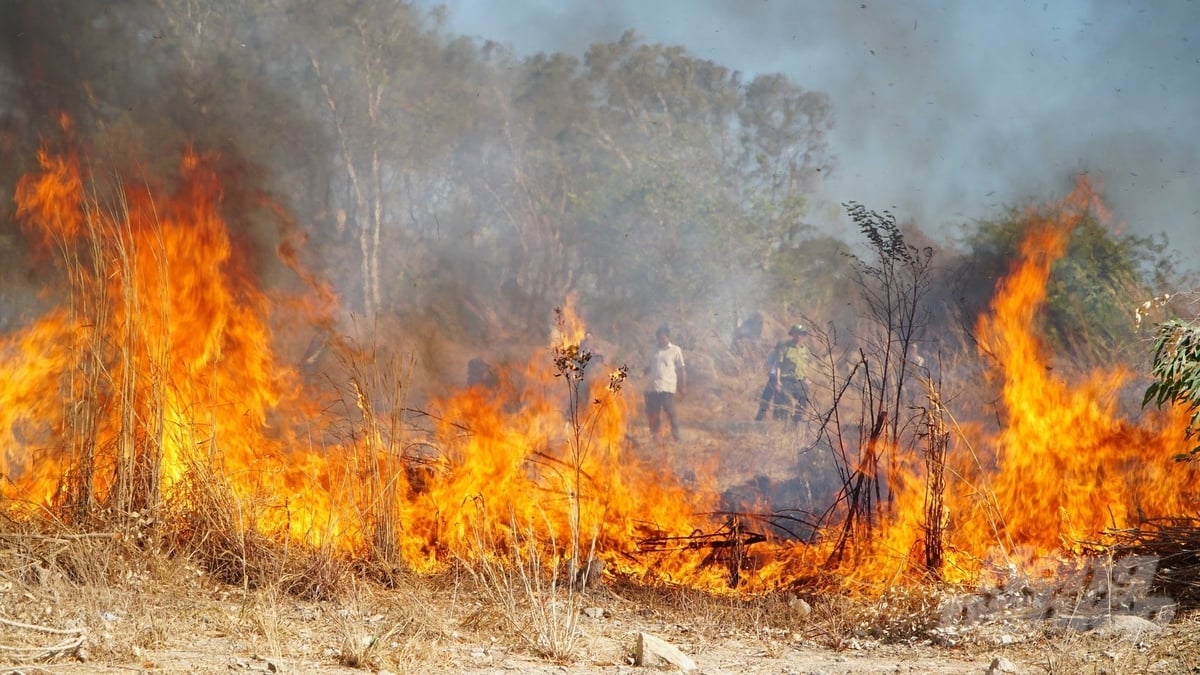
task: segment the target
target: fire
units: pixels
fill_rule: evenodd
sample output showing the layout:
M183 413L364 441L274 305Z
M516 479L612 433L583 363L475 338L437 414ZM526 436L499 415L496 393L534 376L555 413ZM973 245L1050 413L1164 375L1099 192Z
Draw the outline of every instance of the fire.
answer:
M728 592L734 576L740 592L770 591L810 577L831 559L831 542L754 541L720 556L688 537L721 531L737 541L742 525L708 516L718 509L717 482L704 474L687 486L668 470L633 451L626 439L630 413L620 374L590 371L581 350L585 327L568 296L548 351L531 355L520 390L502 382L499 393L474 386L429 404L439 421L425 438L395 422L398 407L362 376L348 377L354 419L332 419L277 351L270 318L282 306L302 306L304 298L274 296L260 289L245 246L232 236L214 157L185 153L175 190L124 186L110 202L101 201L76 156L43 150L38 169L20 182L16 196L18 214L31 238L53 253L67 279L62 305L0 343L0 463L8 509L19 511L103 507L124 511L187 506L189 480L215 476L242 502L249 526L269 535L356 554L390 557L416 571L436 570L457 558L502 554L520 541L538 541L553 564L599 555L612 574ZM1100 204L1083 184L1050 218L1037 221L979 333L988 350L999 358L1007 425L996 439L970 439L971 448L955 447L946 497L947 577L970 581L995 550L1066 554L1108 527L1133 525L1142 517L1190 512L1192 470L1169 461L1183 441L1178 420L1155 421L1158 431L1119 419L1112 394L1130 374L1117 369L1096 374L1075 389L1051 377L1031 326L1044 297L1050 266L1064 251L1074 221ZM917 449L878 448L901 457L901 473L889 487L895 508L878 516L870 548L838 568L846 578L890 583L919 567L925 480ZM319 316L332 312L328 292L311 285ZM408 456L405 447L431 448L425 457Z
M612 377L585 373L578 346L585 333L570 297L561 314L551 353L581 368L547 374L547 353L531 356L526 389L506 396L472 388L433 404L443 421L432 434L438 457L412 472L368 385L352 377L361 433L348 441L330 432L337 420L322 419L298 375L275 351L268 318L277 301L259 288L246 251L232 237L223 213L223 191L212 157L184 154L175 191L124 189L110 209L84 187L89 180L75 156L46 152L39 154L40 169L21 180L16 197L19 215L30 236L58 255L69 280L67 307L50 313L4 343L0 375L7 384L0 395L0 429L8 504L27 508L107 505L129 510L153 507L156 493L175 504L195 476L219 477L254 516L248 524L263 532L348 552L394 550L414 570L434 570L451 559L479 554L484 528L499 528L499 545L527 529L537 537L574 538L612 558L613 571L694 581L706 573L679 574L686 562L651 571L633 561L638 541L664 532L691 531L705 524L694 515L715 508L711 491L686 491L660 468L624 454L626 409ZM570 398L572 415L564 418L562 403Z
M1175 463L1172 457L1187 450L1183 435L1187 417L1178 411L1147 415L1141 425L1119 415L1116 395L1133 374L1118 366L1091 374L1076 385L1055 377L1033 328L1044 302L1051 267L1066 251L1073 229L1088 214L1108 218L1096 186L1081 178L1073 192L1059 204L1027 213L1028 234L1020 246L1020 259L998 290L990 313L979 321L980 348L1000 364L992 375L1001 385L1004 423L995 438L962 429L949 451L944 509L938 523L945 531L943 579L969 584L1014 571L1030 576L1053 573L1058 565L1070 566L1069 559L1085 553L1085 543L1103 543L1105 530L1135 527L1148 519L1196 513L1195 465ZM858 588L876 589L926 577L922 541L927 526L925 469L919 448L886 448L882 452L895 453L901 466L889 486L893 507L883 511L866 547L836 569L842 579ZM782 542L763 547L757 552L767 560L757 581L769 587L811 574L818 564L828 566L831 542L827 539L804 551Z
M1133 374L1119 366L1093 373L1076 385L1055 377L1032 326L1046 299L1045 292L1052 264L1066 252L1072 230L1089 213L1108 218L1095 186L1082 178L1070 196L1050 208L1027 213L1028 232L1020 247L1020 259L999 289L990 313L979 321L980 348L1001 365L992 375L1000 382L1005 423L996 438L965 435L951 451L947 497L947 579L972 583L998 562L1021 569L1046 568L1046 561L1081 554L1084 542L1102 543L1105 529L1134 527L1150 518L1193 513L1198 505L1194 491L1195 468L1171 460L1184 449L1184 417L1175 411L1149 416L1141 426L1117 413L1117 393ZM904 559L914 568L925 521L922 506L924 476L912 467L896 487L897 514L884 527L882 551Z
M995 522L986 529L964 523L960 535L975 543L977 555L982 542L1002 543L1046 554L1057 551L1078 551L1080 541L1098 541L1104 529L1135 526L1146 518L1192 513L1197 505L1192 489L1194 470L1171 459L1184 449L1183 418L1177 413L1149 417L1142 426L1118 415L1116 394L1133 374L1120 366L1093 373L1076 388L1054 376L1030 327L1045 301L1045 289L1052 263L1064 254L1072 230L1089 211L1104 219L1109 217L1094 186L1082 177L1070 196L1044 214L1030 212L1031 229L1021 248L1022 261L1005 281L993 305L993 313L980 321L980 341L1002 362L1002 398L1007 414L1006 425L995 442L994 467L983 476L995 502L989 506Z
M704 572L688 573L685 568L696 561L666 559L657 570L647 569L637 543L665 532L689 532L706 525L700 514L716 508L712 490L686 491L672 475L628 453L625 439L628 413L625 400L618 393L619 379L609 376L586 378L569 364L586 362L577 349L584 330L569 301L560 311L560 323L549 354L531 356L524 387L514 410L510 398L478 389L468 389L433 405L443 420L437 431L438 445L443 449L442 464L423 491L416 492L402 505L405 559L423 570L439 563L439 548L462 554L478 550L482 530L499 530L498 538L506 542L532 535L557 538L561 547L574 540L602 555L614 569L632 576L680 577L690 583L701 582ZM552 355L560 365L558 372L549 371L544 365Z
M67 308L45 315L28 330L5 341L0 373L6 383L0 402L4 453L2 469L11 481L5 494L31 506L61 506L62 499L117 503L130 510L147 506L157 491L167 495L188 473L189 463L200 462L225 475L243 476L245 495L259 489L277 495L308 479L290 462L264 470L264 460L283 457L287 436L271 428L279 406L295 388L296 374L273 354L266 316L271 300L260 290L220 211L222 189L211 159L188 152L182 159L178 188L171 194L152 194L146 189L124 189L109 205L83 187L87 181L75 156L41 151L40 170L23 178L16 192L17 212L29 234L55 252L69 281ZM268 517L258 524L272 531L306 527L306 508L299 508L286 523Z

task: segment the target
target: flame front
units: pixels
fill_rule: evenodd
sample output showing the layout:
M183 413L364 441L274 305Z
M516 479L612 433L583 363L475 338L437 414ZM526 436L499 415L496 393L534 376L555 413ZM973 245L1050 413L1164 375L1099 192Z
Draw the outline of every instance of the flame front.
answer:
M262 291L222 212L224 193L211 159L188 152L181 163L179 185L173 192L126 188L108 209L92 193L75 157L42 152L39 170L22 179L16 195L19 216L31 237L53 252L68 280L61 307L39 318L0 346L0 469L8 478L3 491L12 510L109 504L130 510L153 507L158 496L187 509L185 484L199 474L219 477L246 506L250 526L270 535L351 553L390 552L415 571L431 571L456 558L494 554L526 535L544 540L550 561L597 552L616 574L728 592L731 570L704 548L686 545L687 536L730 527L705 515L718 510L718 487L710 475L685 486L667 469L633 453L626 439L630 412L616 379L570 369L585 331L569 297L548 354L531 355L521 390L469 388L431 404L441 421L422 445L435 450L418 462L403 452L410 439L383 418L392 413L361 378L351 377L359 428L340 435L333 430L346 421L324 418L302 378L275 353L269 319L281 300ZM1074 222L1099 204L1089 187L1085 183L1048 219L1031 212L1034 223L1017 265L979 328L981 343L999 360L1006 424L997 438L967 438L953 449L946 507L948 577L969 582L994 550L1034 549L1040 555L1066 552L1108 527L1134 525L1142 518L1194 510L1193 469L1170 461L1182 447L1181 417L1155 421L1159 432L1118 418L1113 394L1128 375L1119 369L1095 374L1075 390L1051 377L1030 326L1043 302L1050 266L1064 251ZM889 583L920 564L915 554L924 528L924 484L918 449L888 448L903 469L890 486L894 506L877 524L870 551L838 569L846 578ZM739 591L754 592L791 585L830 561L830 543L769 540L755 543L739 575Z
M209 159L188 152L182 159L178 188L171 194L152 194L148 188L123 190L109 207L85 190L79 163L69 154L55 155L45 150L39 156L41 171L26 176L17 187L17 213L28 232L55 253L68 281L66 309L53 311L5 342L0 374L4 382L0 414L4 471L11 479L5 493L31 507L59 505L67 496L104 502L116 499L126 508L142 508L153 500L153 493L170 494L195 462L229 478L242 495L285 495L312 480L301 470L308 462L279 461L296 454L288 430L273 427L285 400L294 413L304 408L301 400L286 397L296 389L297 374L276 359L266 317L271 304L246 266L247 256L234 245L220 210L223 189ZM304 503L288 509L287 516L266 516L256 525L272 532L285 530L312 540L311 526L328 507Z
M1104 220L1109 217L1093 184L1081 178L1072 194L1054 208L1028 213L1029 233L1020 246L1021 262L1004 282L989 314L979 322L980 345L1001 361L1002 395L1007 422L995 442L994 466L982 474L963 467L995 496L987 507L990 517L964 521L959 536L975 542L986 542L1048 554L1055 551L1076 551L1081 541L1098 541L1104 529L1133 527L1150 518L1193 513L1197 507L1193 465L1175 463L1172 458L1184 450L1184 419L1175 409L1162 415L1148 415L1145 423L1139 426L1117 414L1118 393L1132 374L1120 367L1094 372L1075 389L1054 376L1032 330L1042 306L1052 264L1065 253L1073 229L1089 212Z
M13 508L66 507L66 498L111 504L117 489L131 493L119 505L133 510L151 505L154 491L169 499L187 496L176 488L198 472L223 480L255 517L248 525L273 535L354 553L377 547L396 548L410 567L426 572L458 557L478 555L480 525L535 526L564 542L574 528L625 573L674 577L690 563L669 564L654 572L630 563L640 540L653 535L700 528L695 515L714 508L712 493L684 491L662 469L623 455L626 409L607 379L547 373L542 353L531 358L525 390L503 397L470 388L435 404L443 421L433 433L437 458L414 471L399 454L362 382L354 382L364 432L340 441L329 429L339 422L322 418L296 372L276 355L267 321L274 303L258 286L222 215L222 188L210 159L189 152L181 162L179 187L170 194L126 189L109 209L84 188L86 181L76 157L42 152L39 170L22 179L17 192L18 212L28 232L56 255L70 279L66 304L5 341L0 373L5 383L0 404L5 494ZM584 329L568 297L553 348L579 344ZM573 397L578 417L564 419L562 402ZM377 541L382 530L395 541ZM700 571L677 580L696 581Z

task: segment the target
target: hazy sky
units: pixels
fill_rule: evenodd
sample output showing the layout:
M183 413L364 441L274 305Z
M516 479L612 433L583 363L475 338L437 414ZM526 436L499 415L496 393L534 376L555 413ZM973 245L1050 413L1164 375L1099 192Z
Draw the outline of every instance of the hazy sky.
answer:
M1200 0L1120 1L992 0L987 2L788 0L425 0L427 5L446 5L449 31L510 43L519 55L559 51L580 55L594 42L616 40L625 29L635 29L646 41L685 45L694 54L750 75L781 71L806 88L831 95L836 126L830 144L838 165L826 196L835 203L853 200L943 233L954 223L998 214L998 207L1064 196L1080 171L1103 175L1107 199L1118 221L1137 234L1165 232L1187 266L1200 265Z

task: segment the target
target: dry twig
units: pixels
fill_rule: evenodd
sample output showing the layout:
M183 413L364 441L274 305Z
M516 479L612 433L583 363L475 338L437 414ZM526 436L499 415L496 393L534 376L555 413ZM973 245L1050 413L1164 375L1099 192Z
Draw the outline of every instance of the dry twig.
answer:
M0 652L19 654L27 658L40 659L44 660L76 652L86 641L87 632L85 628L57 629L49 627L18 622L0 617L0 624L14 628L54 635L65 636L62 640L52 645L44 646L18 646L0 645Z
M1200 519L1185 517L1171 517L1149 520L1134 528L1107 530L1106 535L1112 538L1113 543L1107 547L1114 559L1135 555L1154 557L1158 561L1151 590L1159 590L1173 597L1184 608L1200 606Z

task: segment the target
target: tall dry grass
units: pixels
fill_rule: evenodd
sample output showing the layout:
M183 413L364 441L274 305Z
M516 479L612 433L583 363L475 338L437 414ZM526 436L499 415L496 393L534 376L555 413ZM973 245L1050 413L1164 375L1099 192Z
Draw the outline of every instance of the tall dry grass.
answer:
M475 551L472 559L465 561L468 569L521 641L536 653L552 659L565 660L573 655L580 637L579 620L582 608L583 588L575 583L570 573L567 552L573 549L571 541L559 542L553 525L543 512L541 522L518 523L515 513L508 514L508 522L501 527L497 515L489 512L481 500L476 500L477 512L472 524Z
M562 499L542 500L536 515L523 522L513 512L495 513L480 495L473 500L474 515L472 519L473 557L463 562L521 640L536 653L551 659L566 660L575 653L581 636L579 622L588 589L600 582L603 566L596 549L600 524L583 520L583 501L592 497L582 467L598 441L595 428L605 410L619 394L627 371L623 367L610 374L605 397L588 399L587 368L592 355L577 344L555 345L554 370L567 389L567 404L563 414L567 429L564 451L567 478ZM556 531L555 521L569 523L565 534ZM548 509L563 508L566 514L551 514Z
M45 175L31 174L18 185L19 213L57 259L66 278L60 290L64 315L52 315L47 322L61 321L58 334L47 347L59 361L53 365L58 381L46 380L44 396L58 395L58 410L45 413L35 422L48 428L48 454L60 469L60 484L51 499L62 517L79 524L118 522L129 514L154 514L160 502L167 336L147 333L144 324L165 325L168 310L165 275L144 275L138 265L167 269L168 261L162 239L142 234L156 232L155 214L137 214L127 199L127 188L115 174L109 181L66 168L73 163L44 160Z
M74 362L63 364L58 390L63 400L52 429L61 482L45 515L65 526L124 534L135 531L139 547L162 546L186 559L194 559L218 579L249 589L279 584L302 597L328 597L341 592L347 568L330 550L312 550L255 530L265 504L236 494L218 467L219 433L204 421L209 412L190 407L174 415L177 419L168 430L166 402L173 386L170 372L172 331L189 331L189 326L174 326L169 283L173 270L157 209L131 203L141 188L126 186L116 174L106 182L93 175L81 189L70 213L51 210L41 218L78 218L77 226L41 222L66 275L64 353ZM163 492L164 449L167 435L181 447L182 478L169 495ZM383 437L377 418L367 416L368 439ZM385 470L376 471L378 485L386 485ZM386 531L377 541L388 541Z
M420 463L421 458L408 456L406 451L416 431L409 418L414 412L408 406L408 386L415 364L414 357L385 353L374 340L359 340L359 344L368 344L367 348L361 349L344 342L337 342L332 347L344 379L342 408L345 412L344 426L338 434L343 447L349 448L348 463L365 468L365 500L359 514L359 524L365 534L365 556L382 575L390 576L406 568L399 545L402 526L400 508L409 484L407 473L411 465Z

